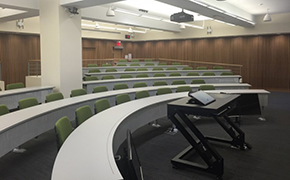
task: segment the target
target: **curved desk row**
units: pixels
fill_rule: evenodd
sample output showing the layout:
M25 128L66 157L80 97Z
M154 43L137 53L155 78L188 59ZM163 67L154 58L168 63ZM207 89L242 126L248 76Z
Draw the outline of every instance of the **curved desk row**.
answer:
M134 88L91 94L84 95L71 98L67 98L60 100L35 106L25 109L20 110L15 112L0 116L0 142L1 146L0 151L0 158L14 148L43 133L54 128L55 122L60 118L64 116L68 116L72 122L75 117L75 110L80 107L85 105L89 105L93 109L95 100L104 98L108 98L111 106L115 106L115 95L127 93L133 101L135 98L135 94L137 91L148 90L151 96L155 96L158 88L167 87L171 88L174 93L178 86L159 86L155 87L151 86L153 87ZM247 89L251 86L248 84L220 84L215 88L226 89L238 89ZM193 90L197 90L199 86L197 85L190 85Z
M140 66L146 66L144 65L149 63L152 64L153 63L156 67L159 63L159 61L147 61L149 62L144 61L141 61L137 62L117 62L116 65L123 64L127 65L125 66L130 66L132 64L140 64Z
M165 67L165 69L171 67L175 67L179 70L181 70L185 67L189 67L186 65L162 65L160 66L129 66L131 67L127 66L115 66L99 67L83 67L83 74L87 73L90 71L88 70L94 69L98 69L102 72L104 72L108 69L116 69L118 71L123 71L127 68L132 68L136 69L141 68L146 68L149 70L147 71L152 71L153 68L159 67L164 69Z
M36 97L39 103L45 102L46 96L48 94L52 93L54 87L52 86L43 86L41 87L31 87L15 89L11 90L1 91L0 94L0 104L5 104L10 110L12 109L16 109L18 106L18 102L19 100L31 97Z
M127 84L129 88L133 88L134 83L140 82L144 82L149 86L153 86L154 82L157 81L164 81L169 85L171 85L173 81L178 80L184 80L187 84L191 84L192 80L195 79L202 79L204 80L206 84L229 83L239 83L241 76L237 75L232 75L234 76L182 76L162 77L156 77L140 78L114 79L106 80L88 81L84 81L83 84L83 88L86 89L87 93L91 93L93 92L93 88L97 86L106 86L109 90L113 90L115 84L118 84L123 83Z
M201 77L203 73L207 72L211 72L215 73L216 76L219 75L224 72L231 72L231 70L229 69L225 69L223 70L185 70L179 71L173 70L155 71L133 71L115 72L110 72L92 73L87 73L84 75L89 76L97 76L99 80L100 79L105 75L112 75L117 79L118 79L122 76L120 75L131 75L134 77L136 77L137 74L146 74L150 77L151 77L155 76L153 75L159 73L163 73L167 76L172 73L179 73L183 76L185 76L189 73L198 73Z

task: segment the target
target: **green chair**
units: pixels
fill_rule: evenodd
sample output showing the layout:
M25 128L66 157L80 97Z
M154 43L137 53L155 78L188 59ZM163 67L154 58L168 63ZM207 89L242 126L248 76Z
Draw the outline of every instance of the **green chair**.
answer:
M205 72L201 75L204 76L215 76L215 73L211 72Z
M156 75L155 73L153 77L166 77L166 74L162 73L156 73Z
M162 63L158 63L158 65L166 65L168 64L164 62Z
M139 62L139 59L131 59L131 62Z
M128 66L125 64L117 64L117 66Z
M102 67L106 67L113 66L111 64L102 64Z
M125 72L130 71L135 71L135 69L133 68L127 68L124 70Z
M121 75L120 78L120 79L129 78L133 78L133 76L129 74L123 74L125 75Z
M96 64L87 64L87 67L98 67L98 65Z
M145 63L145 66L155 66L154 63Z
M223 76L234 75L232 72L223 72L219 75Z
M61 118L55 123L55 130L57 142L58 151L60 148L63 144L67 138L71 133L73 130L71 123L67 116L65 116Z
M121 95L117 95L116 98L116 105L117 105L127 102L131 101L130 96L127 94L119 94Z
M168 84L164 81L155 81L153 85L154 86L164 86Z
M133 63L129 66L140 66L140 64L138 63Z
M198 68L197 66L197 70L207 70L207 67L203 66L199 66Z
M146 90L142 91L139 91L135 93L135 99L140 99L148 97L150 97L150 95L148 91Z
M213 85L209 85L205 84L207 85L200 85L199 90L203 90L201 91L208 90L215 90L215 87Z
M193 70L193 68L191 67L185 67L181 70Z
M113 68L111 69L106 69L105 73L106 72L117 72L117 70Z
M136 78L144 78L149 77L148 74L138 74L137 73Z
M169 74L169 76L181 76L181 74L179 73L173 73Z
M46 100L45 101L46 103L58 100L64 99L64 97L62 93L60 92L56 92L54 93L53 93L46 95Z
M31 98L21 99L18 103L18 107L19 109L23 109L38 105L39 104L37 99L33 97Z
M128 85L124 83L120 83L122 84L115 84L114 86L114 90L128 89Z
M134 83L133 88L146 87L147 87L147 84L144 82L137 82L139 83Z
M200 75L196 72L191 72L186 75L187 76L198 76Z
M10 112L7 106L3 104L0 104L0 116L7 114Z
M71 91L70 97L74 97L84 95L88 94L86 93L88 92L84 89L76 89Z
M175 67L170 67L165 70L179 70Z
M148 71L148 69L146 68L138 68L137 71Z
M172 65L183 65L180 63L172 63Z
M105 86L97 86L93 88L93 93L97 93L104 92L108 91L108 88Z
M202 79L193 79L191 83L192 84L205 84L205 81Z
M102 80L106 80L115 79L113 75L104 75L103 77L102 75Z
M160 88L156 90L158 91L157 92L156 95L160 95L172 93L171 89L169 88Z
M174 80L172 83L172 85L180 85L185 84L187 83L183 80Z
M93 116L92 110L91 110L90 106L86 105L87 106L78 107L80 108L76 109L75 113L76 117L76 127L80 125L92 116Z
M145 59L145 62L152 62L154 60L150 59Z
M23 83L13 83L11 84L7 84L6 86L6 90L10 90L14 89L23 88L25 87Z
M90 68L89 73L99 73L102 72L98 69L91 69Z
M177 87L176 93L181 92L187 92L191 91L191 87L189 86L181 86Z
M101 112L109 108L110 108L110 106L109 101L105 98L106 99L101 99L96 101L94 104L95 112L96 114Z
M117 62L128 62L127 59L121 59Z
M163 71L163 68L159 67L155 67L151 70L154 71Z
M96 76L85 76L84 79L84 81L94 81L98 80L98 77Z
M224 69L223 66L213 66L213 69Z

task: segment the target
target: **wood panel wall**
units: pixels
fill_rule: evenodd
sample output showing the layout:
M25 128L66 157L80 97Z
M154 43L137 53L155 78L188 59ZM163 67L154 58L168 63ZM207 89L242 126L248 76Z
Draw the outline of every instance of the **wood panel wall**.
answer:
M263 36L235 37L212 38L200 39L171 40L134 42L124 41L122 42L124 49L117 53L123 58L126 54L132 53L133 58L163 58L225 63L240 64L244 65L242 70L243 81L251 84L255 88L262 88L272 90L290 91L290 35L265 35ZM27 59L40 59L40 41L39 36L35 35L5 34L0 34L0 59L2 63L2 78L6 84L16 82L24 82L27 74ZM89 39L83 39L82 43L83 49L83 59L103 59L113 58L114 54L113 46L117 42L112 40Z

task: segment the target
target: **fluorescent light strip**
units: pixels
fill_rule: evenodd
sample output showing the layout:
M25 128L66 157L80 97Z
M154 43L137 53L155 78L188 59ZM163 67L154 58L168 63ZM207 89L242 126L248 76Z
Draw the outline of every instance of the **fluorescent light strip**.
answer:
M132 30L133 32L140 33L146 33L146 31L144 31Z
M208 8L216 11L221 13L225 13L225 11L219 9L211 6L208 7Z
M94 29L95 25L90 24L86 24L82 23L81 26L88 27L93 27Z
M184 23L179 23L189 27L201 29L204 29L204 27L190 24Z
M236 25L229 23L225 23L228 25L232 26L236 26Z
M116 30L124 31L129 32L129 29L116 28Z
M117 12L123 13L135 16L139 16L142 14L139 14L131 12L121 9L118 8L114 10Z
M141 17L155 20L163 20L160 18L154 17L145 15L141 15Z

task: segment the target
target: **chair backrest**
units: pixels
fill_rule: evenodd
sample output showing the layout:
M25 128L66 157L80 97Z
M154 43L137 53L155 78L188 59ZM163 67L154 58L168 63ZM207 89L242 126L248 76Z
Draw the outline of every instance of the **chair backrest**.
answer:
M181 76L181 74L179 73L173 73L169 74L169 76Z
M94 81L98 80L98 77L96 76L85 76L84 79L84 81Z
M104 80L115 79L113 75L104 75L103 77L102 75L102 80Z
M143 98L150 97L150 95L148 91L146 90L142 91L139 91L135 93L135 99L139 99Z
M89 73L99 73L102 72L98 69L91 69L90 68Z
M223 66L213 66L213 69L224 69Z
M222 76L233 75L234 75L233 72L222 72L220 75Z
M116 105L123 104L121 103L129 102L131 100L129 95L127 94L119 94L121 95L117 95L116 98Z
M87 67L98 67L98 65L96 64L87 64Z
M199 66L198 68L197 66L197 70L207 70L207 67L203 66Z
M181 63L172 63L172 65L181 65Z
M87 94L87 91L84 89L76 89L71 91L70 97L74 97L83 95Z
M202 79L193 79L191 83L192 84L205 84L205 81Z
M111 64L102 64L102 68L103 67L113 66Z
M163 86L168 84L164 81L155 81L153 85L154 86Z
M200 75L196 72L190 72L189 74L188 72L186 76L198 76Z
M215 76L215 73L211 72L205 72L201 75L204 76Z
M37 99L33 97L32 98L28 98L22 99L18 102L18 105L19 109L23 109L34 106L39 104Z
M158 63L158 65L166 65L168 64L164 62L162 63Z
M205 84L207 85L200 85L199 89L203 91L206 90L215 90L215 87L213 85L209 85Z
M106 72L117 72L117 70L113 68L111 69L106 69L105 73Z
M110 106L109 101L105 98L106 99L101 99L96 101L94 105L95 111L96 114L101 112L109 108L110 108Z
M131 59L131 62L139 62L139 59Z
M148 71L148 69L146 68L138 68L137 71Z
M179 70L175 67L169 67L165 70Z
M181 92L187 92L191 91L191 87L189 86L181 86L177 87L176 93Z
M166 74L162 73L156 73L156 75L155 73L153 77L166 77Z
M117 66L128 66L125 64L117 64Z
M133 88L146 87L147 87L147 84L144 82L137 82L139 83L134 83Z
M97 86L93 88L93 93L97 93L104 92L108 91L108 88L105 86Z
M3 104L0 104L0 116L7 114L10 112L7 106Z
M142 78L149 77L148 74L138 74L137 73L136 78Z
M135 69L133 68L127 68L123 71L135 71Z
M53 93L46 95L46 100L44 101L48 103L49 102L50 102L62 99L64 99L64 97L62 93L60 92L56 92L54 93Z
M145 63L145 66L154 66L154 63Z
M122 84L115 84L114 86L114 90L127 89L128 89L128 85L124 83L120 83Z
M140 64L138 63L133 63L129 66L140 66Z
M152 62L154 60L150 59L145 59L145 62Z
M90 106L86 105L87 106L78 107L80 108L76 109L75 113L76 115L76 126L78 126L91 117L93 114L91 109Z
M156 95L160 95L172 93L171 89L169 88L160 88L156 90L158 91L157 92Z
M11 84L7 84L6 86L6 90L16 89L20 88L24 88L24 84L22 83L13 83Z
M127 59L121 59L117 62L128 62Z
M71 123L67 116L65 116L61 118L55 123L55 133L56 133L58 149L60 148L67 138L71 133L73 130Z
M187 83L183 80L174 80L172 83L172 85L180 85L185 84Z
M191 67L185 67L181 70L193 70L193 68Z
M120 76L121 79L128 78L133 78L133 76L129 74L125 74Z
M155 67L151 70L154 71L163 71L163 68L159 67Z

